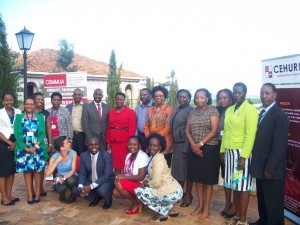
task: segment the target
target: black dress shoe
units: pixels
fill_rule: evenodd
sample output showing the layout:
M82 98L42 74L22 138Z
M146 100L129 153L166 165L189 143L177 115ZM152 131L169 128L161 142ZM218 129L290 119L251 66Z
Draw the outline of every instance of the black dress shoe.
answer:
M89 203L89 207L92 207L97 206L100 200L101 199L97 196L96 196L93 201Z
M103 209L107 209L111 208L112 204L112 198L108 199L110 200L104 202L103 207Z
M72 203L76 201L76 196L71 193L71 194L67 200L67 203Z
M65 195L65 193L60 193L59 201L62 203L66 203L67 201Z
M258 221L251 223L248 224L250 225L262 225L264 224L260 223L259 219Z

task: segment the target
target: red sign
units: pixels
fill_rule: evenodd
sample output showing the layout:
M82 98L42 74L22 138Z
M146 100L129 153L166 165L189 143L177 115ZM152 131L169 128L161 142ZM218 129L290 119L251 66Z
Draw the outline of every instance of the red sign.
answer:
M44 87L49 87L58 86L62 87L67 86L66 75L67 74L47 74L49 75L44 75Z

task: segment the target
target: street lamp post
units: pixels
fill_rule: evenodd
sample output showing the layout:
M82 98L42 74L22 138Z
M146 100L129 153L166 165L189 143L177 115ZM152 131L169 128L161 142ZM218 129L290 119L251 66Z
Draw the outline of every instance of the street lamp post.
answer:
M15 34L17 39L18 45L20 50L23 51L24 69L24 100L26 99L28 94L27 87L27 50L28 52L31 48L32 43L34 35L35 34L31 32L24 27L24 29L19 32Z

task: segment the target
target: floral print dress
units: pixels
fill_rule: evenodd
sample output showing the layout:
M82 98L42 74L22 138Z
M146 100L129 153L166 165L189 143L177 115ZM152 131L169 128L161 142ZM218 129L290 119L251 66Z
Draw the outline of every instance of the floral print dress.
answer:
M16 172L31 172L33 171L40 172L44 170L46 165L46 162L44 158L43 149L41 148L37 148L35 152L31 154L27 152L23 149L17 149L16 154ZM38 131L39 125L37 120L27 120L23 118L22 123L23 140L26 145L27 148L31 148L34 147L37 141ZM31 132L32 135L27 135Z

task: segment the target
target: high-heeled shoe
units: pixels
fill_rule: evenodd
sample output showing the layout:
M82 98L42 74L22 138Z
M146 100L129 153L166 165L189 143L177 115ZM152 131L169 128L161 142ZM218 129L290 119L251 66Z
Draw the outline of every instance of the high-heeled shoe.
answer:
M129 209L126 211L126 214L132 215L135 214L141 214L142 212L142 205L138 205L138 206L135 210Z
M193 196L192 197L191 195L190 202L186 203L182 202L184 203L180 204L180 207L186 207L190 206L191 202L192 204Z

